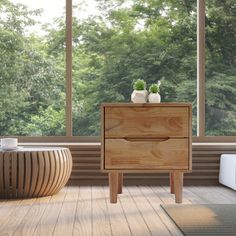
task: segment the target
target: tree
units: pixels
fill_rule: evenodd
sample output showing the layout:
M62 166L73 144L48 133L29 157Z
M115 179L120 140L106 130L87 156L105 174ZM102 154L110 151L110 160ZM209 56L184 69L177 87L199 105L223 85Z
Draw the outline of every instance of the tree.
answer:
M39 120L43 111L47 111L49 107L56 112L63 113L64 111L65 86L62 82L64 78L63 74L59 70L55 59L45 53L46 42L42 48L41 44L42 40L39 36L25 33L27 28L35 24L33 16L39 14L39 11L28 11L24 5L20 4L15 5L7 0L0 2L0 55L1 59L0 64L0 105L1 109L0 116L0 127L1 135L34 135L31 131L31 124L37 115ZM61 119L53 122L58 122L56 129L46 130L43 126L49 126L48 121L44 119L45 122L38 124L38 133L44 135L53 134L62 134L64 131L65 124L61 123ZM45 130L44 134L39 130Z
M73 18L73 134L78 135L100 135L100 103L105 102L130 102L133 81L140 78L147 81L148 86L158 80L162 81L161 91L162 101L173 102L191 102L193 106L193 134L196 134L196 113L197 109L196 94L196 64L197 60L196 27L196 0L139 0L135 1L113 0L99 0L100 14L84 20ZM52 24L44 26L45 36L30 34L27 29L35 24L34 15L40 14L40 11L30 11L22 4L15 5L8 0L2 0L0 4L0 107L0 129L1 135L64 135L65 129L65 16L55 19ZM236 75L236 53L236 19L235 4L233 0L207 0L206 26L206 135L236 135ZM74 6L74 10L79 10L80 5Z
M106 10L102 17L90 18L85 22L81 22L80 29L77 33L81 40L74 50L83 51L82 56L75 59L81 64L86 53L86 58L91 57L80 67L80 71L86 71L90 73L91 65L93 66L92 75L78 76L78 85L75 94L79 94L83 101L82 107L75 118L76 128L84 135L98 135L100 130L100 104L103 102L130 101L130 95L132 92L132 85L133 81L139 78L145 79L149 85L156 82L161 79L163 84L161 92L163 101L191 101L194 105L194 114L196 114L196 5L192 4L186 5L177 3L173 1L140 1L133 2L132 7L122 8L123 1L104 1L101 8ZM197 129L194 123L194 131ZM82 91L86 91L85 95ZM86 88L81 90L82 87Z
M236 96L235 98L236 90L236 53L235 55L236 47L236 5L234 1L230 0L219 1L213 0L208 0L206 16L206 53L207 57L206 64L206 134L210 136L220 135L225 136L232 136L236 135Z

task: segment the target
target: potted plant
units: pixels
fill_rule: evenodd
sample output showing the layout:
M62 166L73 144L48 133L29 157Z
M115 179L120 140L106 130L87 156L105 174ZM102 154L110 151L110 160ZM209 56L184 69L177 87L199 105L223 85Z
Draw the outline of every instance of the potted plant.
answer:
M159 93L160 91L160 87L161 83L159 80L157 84L152 84L149 89L150 95L149 93L148 99L150 103L160 103L161 101L161 97Z
M146 89L146 82L144 80L140 79L139 79L135 81L133 87L134 90L131 96L131 99L133 103L145 103L147 102L148 92Z

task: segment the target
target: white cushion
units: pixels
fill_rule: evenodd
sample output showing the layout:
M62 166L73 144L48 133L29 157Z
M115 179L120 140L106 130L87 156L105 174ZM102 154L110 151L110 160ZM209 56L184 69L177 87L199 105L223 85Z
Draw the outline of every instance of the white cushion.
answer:
M236 190L236 154L222 154L220 160L220 166L219 181L220 183L233 189Z

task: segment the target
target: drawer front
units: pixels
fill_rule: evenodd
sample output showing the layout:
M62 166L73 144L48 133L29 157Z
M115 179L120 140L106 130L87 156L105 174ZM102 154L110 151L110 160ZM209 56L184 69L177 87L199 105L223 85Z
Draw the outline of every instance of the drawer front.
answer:
M104 132L105 138L135 137L189 137L189 111L188 107L105 107L104 120L105 118Z
M135 139L105 139L105 148L104 152L105 156L105 169L112 169L135 170L168 170L181 169L187 170L189 169L188 162L188 139L170 139L166 140L162 139L141 140Z

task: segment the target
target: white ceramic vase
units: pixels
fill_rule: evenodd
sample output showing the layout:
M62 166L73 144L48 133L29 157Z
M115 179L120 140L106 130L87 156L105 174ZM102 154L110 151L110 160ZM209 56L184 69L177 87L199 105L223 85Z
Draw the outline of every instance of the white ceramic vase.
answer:
M145 103L147 102L148 94L147 90L134 90L132 94L131 95L131 101L134 103Z
M148 97L149 102L152 103L160 103L161 101L161 97L159 93L150 93Z

